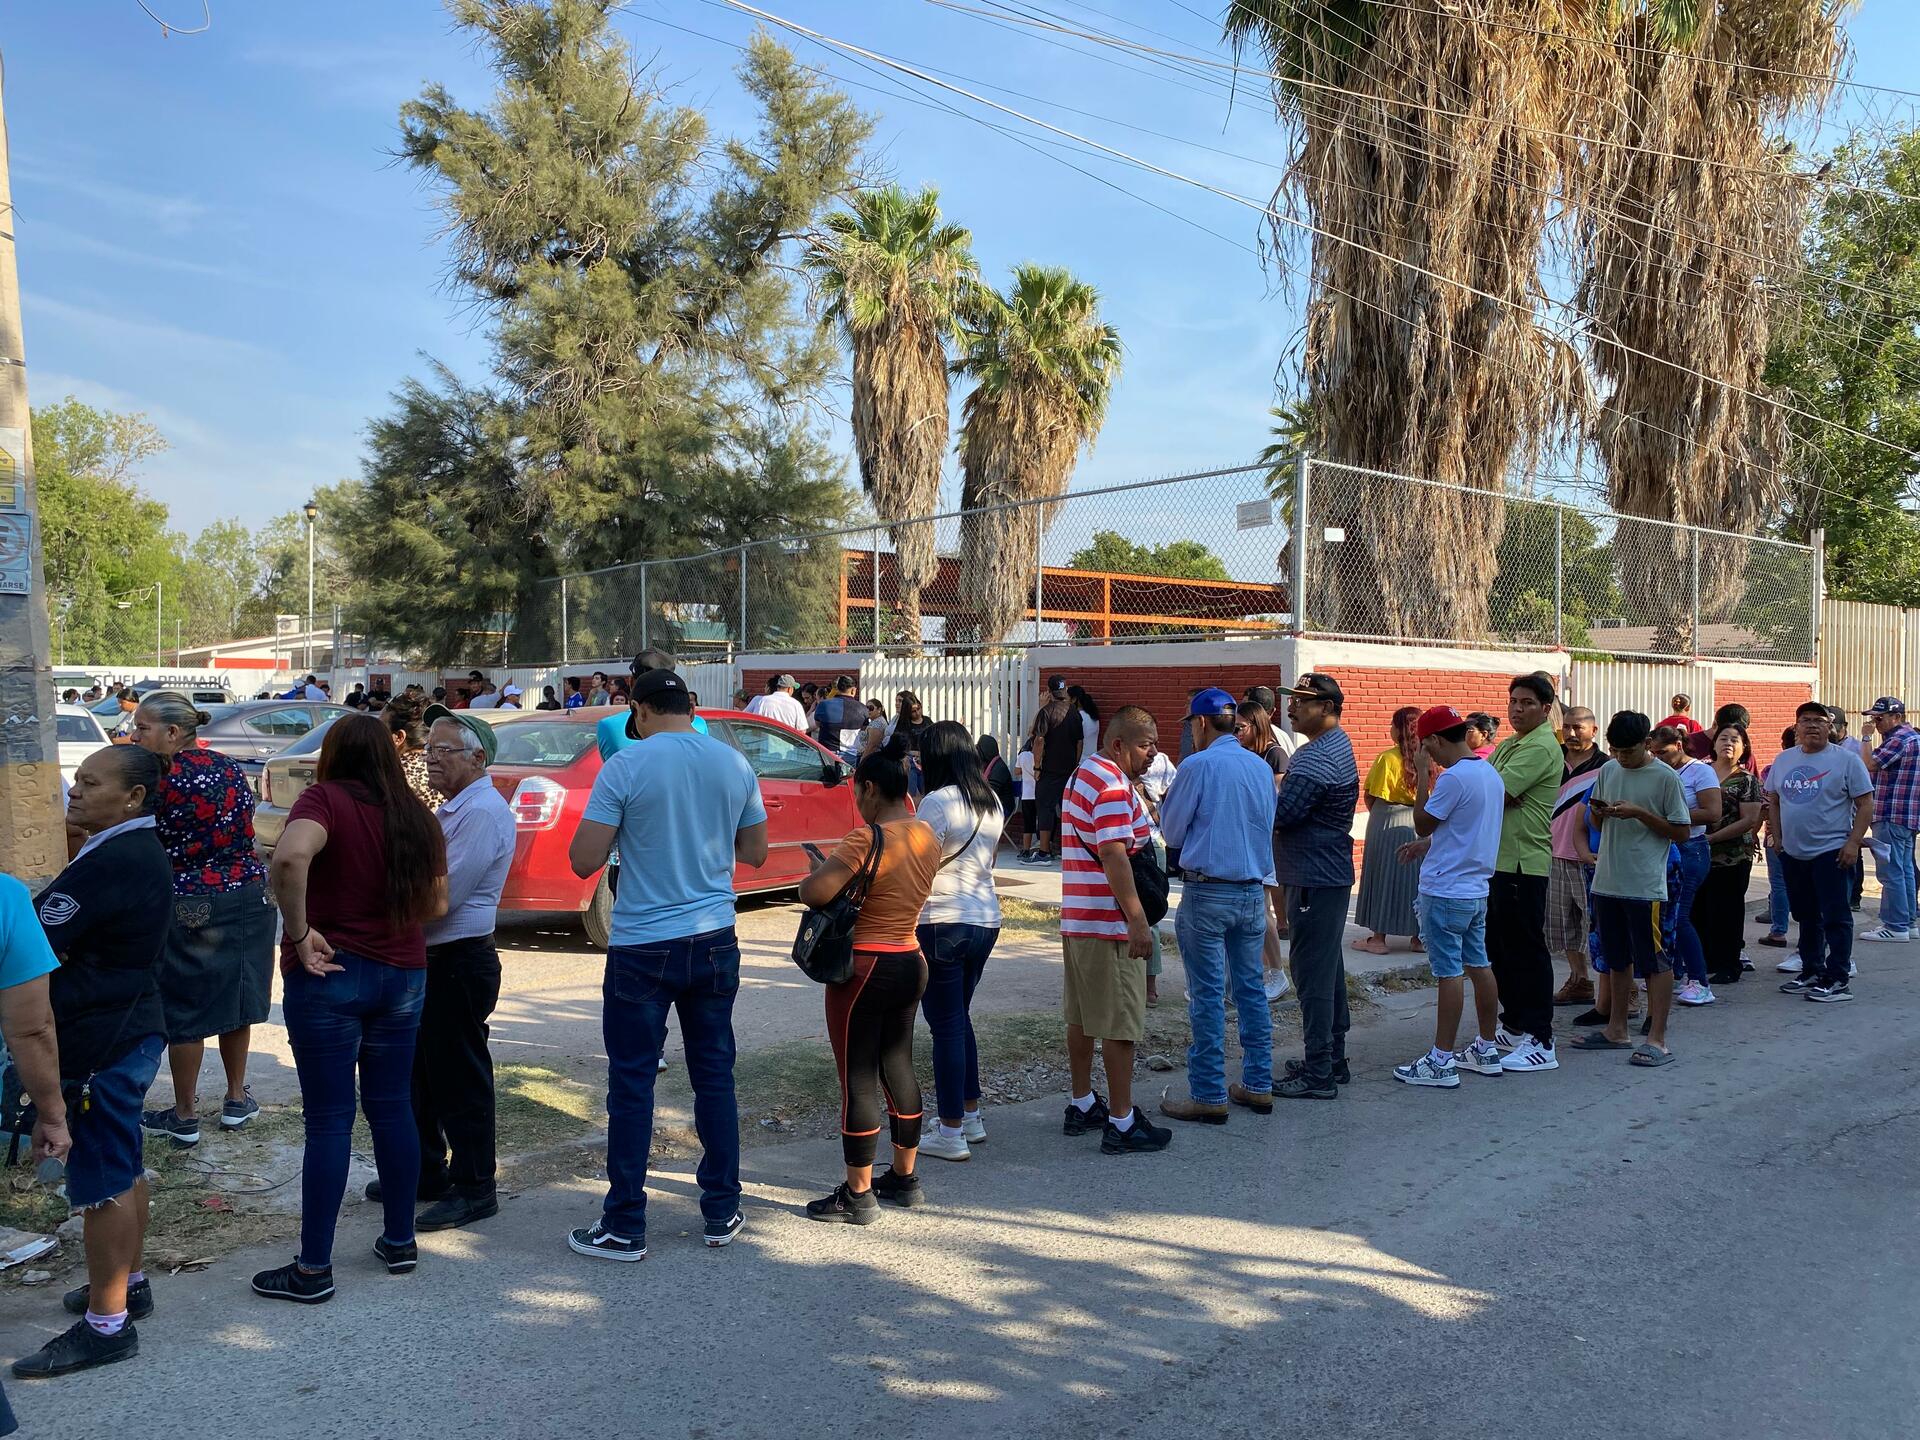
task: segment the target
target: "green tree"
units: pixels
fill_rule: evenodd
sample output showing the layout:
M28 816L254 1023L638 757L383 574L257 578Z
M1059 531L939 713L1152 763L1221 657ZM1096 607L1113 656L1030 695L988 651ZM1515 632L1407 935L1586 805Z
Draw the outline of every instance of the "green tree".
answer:
M1176 578L1226 581L1231 578L1223 561L1200 542L1182 539L1155 546L1136 543L1113 531L1096 531L1089 544L1068 558L1068 568L1085 571ZM1128 625L1127 633L1135 635L1185 633L1185 627L1174 625ZM1085 638L1092 630L1086 622L1074 622L1068 627L1076 638Z
M186 644L212 643L235 637L263 578L260 553L254 533L238 520L224 519L209 523L194 539L186 551L181 598L182 638Z
M1503 641L1550 645L1555 641L1554 564L1557 506L1514 498L1507 502L1505 524L1497 552L1497 573L1488 600L1489 627ZM1560 510L1557 525L1561 552L1559 637L1566 646L1577 647L1587 645L1591 620L1620 613L1622 601L1613 546L1600 543L1598 527L1590 517L1573 510Z
M1920 523L1912 514L1920 471L1913 457L1920 452L1920 130L1877 141L1864 139L1842 146L1832 157L1834 184L1814 211L1803 241L1804 267L1795 286L1777 295L1767 378L1819 421L1789 416L1791 467L1802 481L1788 498L1784 533L1805 541L1816 528L1826 530L1826 585L1834 598L1920 606ZM1898 445L1898 452L1835 428L1836 423Z
M977 278L969 231L941 221L937 192L929 187L912 196L896 185L857 194L848 210L830 215L808 256L827 301L827 319L844 334L852 354L852 430L863 486L878 516L889 524L898 563L899 600L893 639L917 649L921 641L920 594L939 569L932 524L902 524L935 511L949 431L948 347L962 300Z
M452 248L450 281L477 305L490 328L497 387L409 383L396 397L396 413L375 425L345 556L368 586L354 613L364 629L410 637L444 661L500 628L487 618L554 592L539 582L563 571L692 554L753 524L788 533L827 527L845 517L852 499L812 420L837 358L830 336L803 314L794 268L802 238L834 197L848 191L871 122L766 36L754 38L739 77L762 117L754 137L718 141L699 112L669 103L662 80L636 68L610 23L611 0L451 0L449 10L489 57L500 83L488 109L466 109L436 85L402 108L400 157L439 188ZM581 643L634 635L619 607L637 604L636 585L605 584L602 610L569 616ZM555 634L557 604L521 616L519 644ZM403 496L409 477L393 467L411 456L438 466L413 478L424 495ZM716 584L697 603L734 616L739 608Z

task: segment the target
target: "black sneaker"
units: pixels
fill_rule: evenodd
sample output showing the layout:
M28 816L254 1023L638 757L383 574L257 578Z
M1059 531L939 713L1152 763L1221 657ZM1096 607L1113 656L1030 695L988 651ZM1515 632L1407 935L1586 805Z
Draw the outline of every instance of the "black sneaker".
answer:
M259 1295L305 1304L323 1303L333 1297L335 1288L330 1268L316 1273L310 1273L301 1269L296 1262L275 1269L259 1272L252 1278L252 1290Z
M223 1129L237 1129L243 1127L257 1117L260 1111L259 1103L251 1094L250 1087L243 1087L243 1097L240 1101L228 1100L223 1101L220 1123Z
M375 1255L385 1264L389 1274L394 1275L411 1273L416 1267L418 1255L416 1242L393 1243L383 1236L375 1240L373 1248Z
M1330 1070L1335 1083L1343 1085L1351 1083L1351 1074L1349 1062L1344 1059L1334 1063ZM1285 1062L1284 1071L1286 1078L1295 1079L1304 1077L1306 1073L1304 1061L1293 1059Z
M704 1230L704 1244L710 1248L719 1248L728 1245L742 1229L744 1225L743 1215L737 1211L727 1220L706 1220Z
M154 1305L150 1279L144 1278L128 1287L127 1294L129 1320L143 1320L153 1313ZM66 1293L63 1297L63 1308L70 1314L81 1316L87 1312L90 1295L90 1286L84 1285Z
M1093 1105L1087 1111L1082 1111L1070 1101L1065 1110L1063 1134L1073 1136L1102 1132L1110 1117L1105 1099L1096 1093Z
M1600 1012L1595 1008L1589 1008L1572 1020L1571 1024L1576 1027L1584 1027L1605 1026L1608 1022L1608 1017Z
M855 1194L844 1182L827 1195L806 1205L806 1213L810 1219L826 1223L865 1225L873 1223L880 1218L879 1202L872 1189Z
M1325 1079L1315 1079L1303 1073L1291 1076L1274 1087L1275 1098L1336 1100L1339 1092L1337 1075L1331 1075Z
M568 1237L569 1247L577 1253L615 1261L636 1262L646 1259L647 1249L644 1239L635 1239L619 1236L607 1230L599 1220L590 1226L572 1230Z
M872 1180L872 1192L878 1199L905 1208L919 1207L927 1202L918 1174L902 1175L890 1168Z
M1850 1002L1855 999L1847 980L1843 979L1837 982L1823 982L1806 989L1805 1000L1818 1003L1839 1003Z
M34 1353L14 1362L11 1374L20 1379L51 1378L131 1358L138 1354L138 1335L133 1323L127 1323L114 1335L99 1334L84 1317Z
M416 1199L418 1203L427 1204L438 1202L452 1193L452 1182L444 1177L433 1182L423 1178L416 1188ZM381 1181L377 1178L366 1185L364 1193L367 1200L377 1202L383 1201L383 1190Z
M499 1205L496 1192L489 1191L483 1195L476 1196L453 1192L419 1212L415 1222L417 1230L427 1232L458 1228L499 1214Z
M180 1118L171 1106L162 1109L143 1111L141 1120L142 1128L148 1132L167 1135L180 1147L191 1147L200 1141L200 1130L197 1116Z
M1778 986L1779 993L1797 995L1802 994L1814 988L1818 981L1803 973L1792 977Z
M1144 1112L1136 1106L1132 1113L1133 1124L1123 1133L1109 1120L1102 1133L1101 1150L1104 1154L1152 1153L1166 1150L1172 1138L1172 1130L1154 1126L1147 1118Z

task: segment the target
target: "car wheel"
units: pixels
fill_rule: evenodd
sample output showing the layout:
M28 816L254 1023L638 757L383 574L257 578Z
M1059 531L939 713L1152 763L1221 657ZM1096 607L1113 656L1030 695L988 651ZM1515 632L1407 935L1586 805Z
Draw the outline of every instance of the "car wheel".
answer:
M585 932L591 944L597 948L606 949L609 943L613 896L604 870L591 899L582 916Z

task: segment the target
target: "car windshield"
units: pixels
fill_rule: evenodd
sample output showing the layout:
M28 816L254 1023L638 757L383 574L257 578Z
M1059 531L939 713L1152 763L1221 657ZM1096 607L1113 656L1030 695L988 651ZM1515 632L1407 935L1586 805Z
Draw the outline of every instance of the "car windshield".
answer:
M595 744L594 726L576 722L518 722L499 725L496 729L498 740L497 763L559 768L572 764Z
M101 730L97 723L86 716L60 713L56 715L57 741L61 743L76 742L88 742L99 743L102 739Z
M320 722L299 739L279 752L283 756L296 756L317 754L322 747L326 732L339 716L335 715Z

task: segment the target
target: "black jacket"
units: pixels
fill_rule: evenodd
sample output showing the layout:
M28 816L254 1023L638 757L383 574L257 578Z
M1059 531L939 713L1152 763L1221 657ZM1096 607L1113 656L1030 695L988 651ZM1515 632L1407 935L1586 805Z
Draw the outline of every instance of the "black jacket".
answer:
M50 977L50 998L55 1015L62 1079L83 1079L119 1059L148 1035L164 1033L165 1027L156 973L173 919L172 867L155 828L143 828L119 834L73 862L36 898L36 910L50 945L62 964Z

